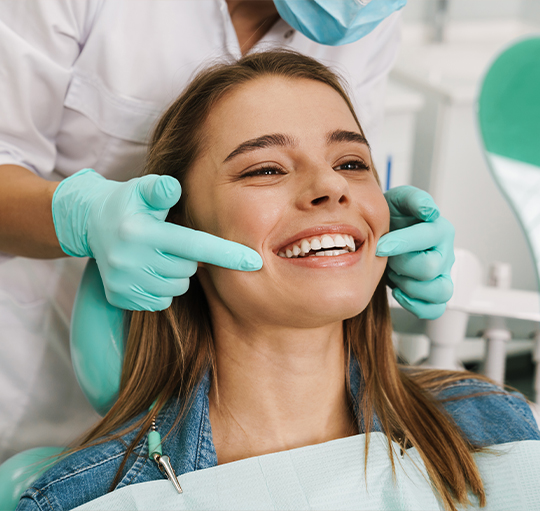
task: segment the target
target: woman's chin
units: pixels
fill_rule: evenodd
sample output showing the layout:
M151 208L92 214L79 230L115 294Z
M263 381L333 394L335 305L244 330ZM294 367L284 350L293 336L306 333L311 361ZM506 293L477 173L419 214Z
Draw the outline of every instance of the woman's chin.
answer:
M212 275L201 275L201 280L211 309L216 313L230 315L235 322L263 325L269 325L305 328L315 328L354 317L366 308L378 283L382 271L367 276L363 273L351 275L338 274L332 279L316 275L309 279L285 279L280 275L276 278L267 278L261 273L232 272L218 268L212 268ZM363 281L363 285L355 284Z
M316 328L342 321L353 317L361 313L367 306L369 302L369 297L363 297L352 299L348 296L346 300L336 298L334 300L321 296L311 300L307 300L293 307L292 305L283 309L281 313L284 323L301 328Z

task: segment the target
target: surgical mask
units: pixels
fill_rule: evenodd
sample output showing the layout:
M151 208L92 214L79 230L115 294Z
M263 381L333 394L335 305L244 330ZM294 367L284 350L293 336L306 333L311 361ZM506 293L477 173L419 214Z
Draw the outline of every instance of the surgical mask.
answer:
M275 5L281 17L292 27L314 41L322 44L334 46L354 42L368 34L377 27L379 23L395 11L403 7L407 0L274 0Z

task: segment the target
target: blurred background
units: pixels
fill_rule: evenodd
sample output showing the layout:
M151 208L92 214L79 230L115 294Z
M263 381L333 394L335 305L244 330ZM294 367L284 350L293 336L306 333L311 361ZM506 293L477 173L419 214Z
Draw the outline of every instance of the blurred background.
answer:
M411 184L427 190L456 229L455 247L470 251L480 262L481 281L484 285L493 284L493 273L502 269L508 286L514 289L538 292L538 285L533 263L523 231L514 214L489 173L482 148L476 118L476 102L482 78L494 57L511 42L528 35L540 33L540 0L409 0L403 11L403 41L388 87L382 152L374 156L385 188L406 184ZM506 383L516 386L533 400L533 336L538 330L538 322L510 319L505 322L513 340L507 343ZM393 309L394 328L400 333L396 342L404 360L414 364L425 359L429 351L429 342L426 336L426 321L419 320L400 309ZM484 315L473 314L468 317L465 339L457 348L458 359L465 367L482 371L486 343L482 336L488 322ZM495 267L492 263L506 263Z

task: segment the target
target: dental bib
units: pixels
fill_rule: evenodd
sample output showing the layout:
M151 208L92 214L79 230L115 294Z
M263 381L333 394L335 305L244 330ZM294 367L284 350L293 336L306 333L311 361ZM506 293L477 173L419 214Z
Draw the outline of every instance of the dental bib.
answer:
M178 479L184 492L179 495L169 480L145 482L122 488L76 508L78 511L151 510L295 510L306 509L329 510L397 510L424 511L444 510L442 504L432 491L425 467L416 449L409 449L402 457L398 444L392 444L395 454L395 478L393 478L386 436L377 432L371 434L367 467L367 477L364 469L365 435L358 435L321 444L251 458L181 475ZM525 511L540 510L540 441L530 440L491 446L489 452L474 455L484 482L487 499L486 511ZM476 497L470 500L476 505Z

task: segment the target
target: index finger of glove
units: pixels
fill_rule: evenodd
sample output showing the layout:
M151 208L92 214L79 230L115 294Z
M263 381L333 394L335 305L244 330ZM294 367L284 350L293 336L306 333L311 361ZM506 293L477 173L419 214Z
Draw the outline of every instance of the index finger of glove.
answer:
M154 246L163 252L194 261L206 263L234 270L251 271L259 270L262 266L262 260L259 254L250 248L240 244L214 236L208 233L187 228L170 223L162 223L152 236L157 238Z
M377 255L389 257L398 255L402 255L411 252L417 252L431 249L445 243L447 239L451 244L453 241L453 228L450 223L441 218L434 222L424 222L390 232L380 239L377 248Z

